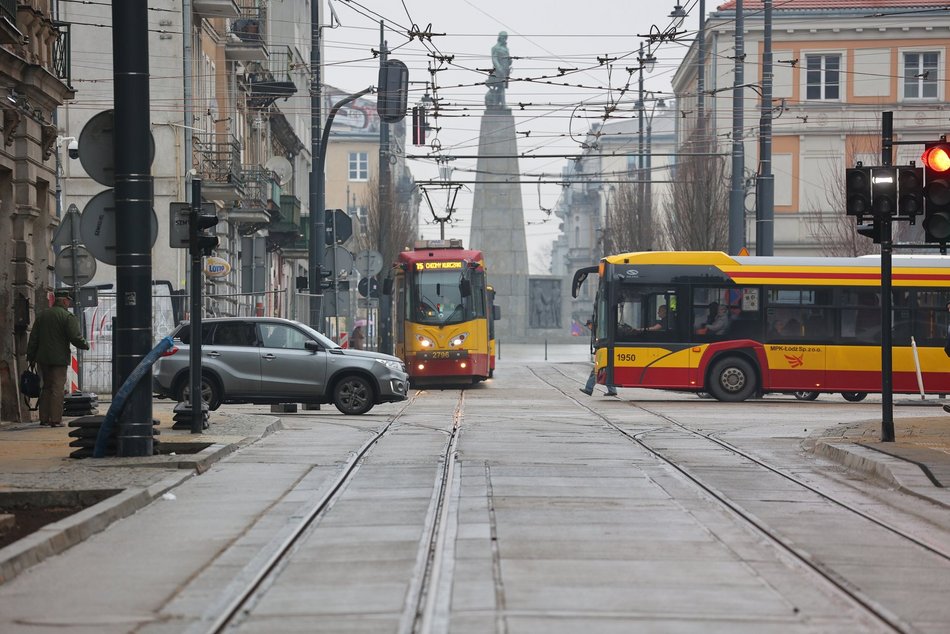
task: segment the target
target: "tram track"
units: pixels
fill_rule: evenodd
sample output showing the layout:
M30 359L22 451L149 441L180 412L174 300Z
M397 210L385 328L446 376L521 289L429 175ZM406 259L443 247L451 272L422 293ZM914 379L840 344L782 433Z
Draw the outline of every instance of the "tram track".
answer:
M399 428L402 421L422 392L418 390L367 440L353 453L321 496L309 502L295 513L296 520L281 530L254 556L209 605L202 616L185 631L189 634L212 634L239 629L242 622L253 610L254 605L266 594L300 545L304 542L358 474L362 464L379 442ZM449 521L451 514L457 512L459 473L457 467L457 445L464 413L464 391L459 391L450 429L438 464L432 496L427 510L415 568L411 579L398 629L400 633L437 632L448 620L448 615L453 561L450 555L455 524Z
M639 446L671 468L758 532L809 570L833 586L881 624L896 632L909 632L917 630L903 618L886 607L833 568L825 564L804 546L800 545L734 500L713 483L680 464L674 455L652 443L646 437L651 434L671 429L713 445L750 464L797 486L827 503L884 531L910 546L950 564L950 552L928 543L902 529L859 508L746 451L712 434L694 429L674 417L638 403L628 402L629 406L659 420L664 424L633 432L627 430L596 409L575 398L572 393L576 380L559 368L555 368L560 375L571 380L572 388L565 389L533 369L534 376L586 410L629 441Z

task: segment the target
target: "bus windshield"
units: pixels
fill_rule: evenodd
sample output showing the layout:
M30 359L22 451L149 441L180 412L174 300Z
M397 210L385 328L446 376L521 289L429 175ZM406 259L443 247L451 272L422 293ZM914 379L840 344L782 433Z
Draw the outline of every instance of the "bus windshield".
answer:
M416 273L410 299L409 315L411 315L411 321L422 324L439 325L460 323L478 317L484 317L484 302L478 302L479 293L474 290L473 285L469 285L469 292L463 296L461 271L456 270L437 270L433 271L420 271Z

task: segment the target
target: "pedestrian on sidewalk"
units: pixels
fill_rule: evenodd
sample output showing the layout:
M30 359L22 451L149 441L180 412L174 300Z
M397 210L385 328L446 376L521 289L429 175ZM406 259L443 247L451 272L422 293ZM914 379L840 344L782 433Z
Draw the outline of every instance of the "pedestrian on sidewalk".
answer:
M60 289L55 292L53 305L37 315L28 339L27 352L27 360L31 365L36 364L43 382L38 404L40 424L55 427L62 427L65 385L68 367L71 360L70 343L78 349L89 350L89 344L83 336L78 319L69 310L72 304L72 294L66 289Z
M365 320L357 320L355 326L351 332L349 340L351 348L361 350L365 348L365 335L364 328L366 324Z
M591 332L591 344L592 368L584 388L578 388L588 396L592 395L594 386L596 385L597 375L596 360L594 356L593 337L593 322L589 319L585 325ZM606 389L605 396L618 396L616 389L612 384L607 384Z

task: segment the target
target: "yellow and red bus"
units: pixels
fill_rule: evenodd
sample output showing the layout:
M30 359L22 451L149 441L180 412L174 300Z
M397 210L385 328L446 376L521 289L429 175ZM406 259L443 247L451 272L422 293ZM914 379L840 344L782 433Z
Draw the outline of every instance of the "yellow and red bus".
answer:
M579 270L574 277L574 295L588 274L598 273L593 342L599 383L625 387L639 387L706 392L723 401L739 401L768 392L837 393L854 402L881 390L881 282L879 257L833 258L730 256L720 252L639 252L607 256L597 266ZM950 393L950 361L944 351L948 330L947 303L950 299L950 259L940 256L894 255L892 281L892 377L894 393Z
M475 383L493 376L494 362L494 321L500 311L491 303L495 293L488 286L483 254L480 250L463 249L461 239L418 241L414 248L399 254L395 263L393 281L395 352L405 363L413 385L440 383Z

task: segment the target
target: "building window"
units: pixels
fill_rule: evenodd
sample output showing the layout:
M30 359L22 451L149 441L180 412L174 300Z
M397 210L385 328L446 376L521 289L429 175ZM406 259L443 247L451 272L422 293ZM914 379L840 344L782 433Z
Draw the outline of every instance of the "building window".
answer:
M840 75L840 55L806 55L806 100L839 100Z
M935 52L914 52L912 53L904 53L904 73L903 78L904 82L903 99L933 99L937 97L939 53Z
M369 177L368 168L368 153L364 152L349 152L349 181L367 181Z
M362 233L365 234L369 232L369 226L368 209L364 206L357 206L355 207L351 207L350 212L351 218L355 218Z

